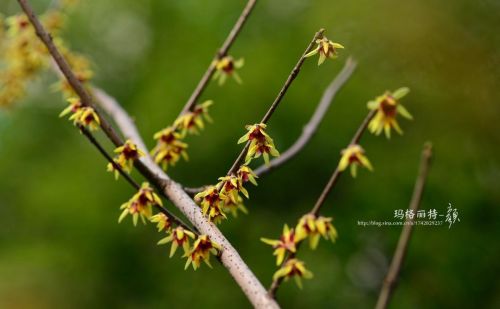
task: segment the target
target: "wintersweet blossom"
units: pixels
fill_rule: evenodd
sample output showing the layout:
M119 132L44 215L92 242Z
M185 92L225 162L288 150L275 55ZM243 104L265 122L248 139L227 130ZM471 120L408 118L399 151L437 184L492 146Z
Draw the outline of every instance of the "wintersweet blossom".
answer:
M257 186L256 178L258 178L258 177L251 168L246 165L241 165L237 172L237 176L241 186L245 183L249 181L254 185Z
M384 131L387 138L390 138L392 128L401 135L403 133L396 119L397 115L399 114L405 118L412 120L412 116L404 106L399 103L399 100L408 94L410 90L406 87L402 87L392 92L386 91L386 93L367 103L367 107L371 110L376 110L376 113L368 125L368 129L373 133L377 135Z
M223 85L228 77L233 77L237 83L241 84L243 82L236 71L236 70L241 68L244 64L244 59L242 58L235 60L230 56L226 56L218 60L214 61L213 65L215 66L215 72L213 76L214 79L217 80L219 85Z
M272 246L275 250L272 254L277 256L277 265L280 265L283 261L287 252L294 253L296 252L296 239L294 229L290 229L285 223L282 235L281 235L280 239L276 240L269 239L265 238L261 238L261 241L267 244Z
M274 143L272 139L265 131L267 126L263 123L258 123L260 124L248 125L247 124L246 128L248 132L238 140L238 144L250 141L250 145L248 151L246 155L245 162L247 165L253 158L257 158L262 155L266 164L269 164L269 155L275 156L275 157L279 156L279 152L275 149Z
M223 202L226 198L226 195L221 193L217 187L212 186L194 196L195 202L198 202L202 209L202 213L208 216L209 220L217 224L222 220L227 218L223 210Z
M292 277L294 278L299 288L302 288L302 283L301 278L310 279L314 276L310 271L305 268L304 262L294 258L286 261L284 265L273 275L273 280L277 280L284 279L285 281Z
M320 237L322 236L326 239L330 239L333 243L337 237L337 232L335 228L331 222L333 218L322 217L324 216L318 216L311 214L305 214L299 221L295 229L296 233L296 242L301 241L309 237L309 244L311 249L315 249L319 242Z
M113 151L118 154L114 159L115 164L119 166L124 172L130 173L133 167L134 161L145 155L132 141L128 140L122 145ZM120 174L118 170L114 164L108 163L107 167L108 171L114 171L116 180Z
M364 154L364 149L359 145L355 144L351 144L345 149L341 151L342 156L339 163L338 168L340 171L344 171L349 165L350 167L352 177L356 177L357 173L357 167L358 165L366 168L372 172L373 168L369 160Z
M100 121L99 117L95 111L92 107L85 106L80 108L68 118L72 120L74 125L81 126L85 127L92 131L98 130L100 126Z
M159 213L150 217L150 221L157 224L158 233L164 230L167 232L170 232L172 228L173 224L172 219L163 213Z
M328 58L334 59L338 57L338 49L345 49L343 48L345 47L338 43L333 42L324 36L323 38L319 39L316 40L317 47L310 52L305 55L305 57L310 57L319 53L318 65L320 65Z
M118 222L121 222L128 214L132 215L133 222L134 226L137 224L139 217L145 225L147 219L149 219L152 215L152 206L156 204L162 206L162 201L149 185L150 183L144 182L136 194L127 202L123 204L120 208L123 211L119 217Z
M250 198L248 192L242 185L237 176L231 175L229 176L221 177L220 176L218 185L216 186L221 188L221 193L222 193L228 196L234 200L236 200L239 193L242 193L246 198Z
M179 226L170 230L168 236L160 240L157 244L160 245L166 244L171 242L172 243L169 257L172 257L175 253L178 247L182 247L185 255L190 253L190 245L189 238L193 239L195 238L195 234L185 229L181 226Z
M203 130L205 126L204 119L208 122L213 122L208 112L210 106L214 104L212 100L209 100L195 106L191 112L188 112L182 115L174 122L174 125L181 133L183 137L186 133L195 134L199 134L198 130Z
M228 196L225 197L222 202L224 212L229 212L234 216L232 217L237 217L239 211L243 212L244 214L248 214L248 211L243 202L243 198L242 197L238 195L236 199L232 198Z
M199 267L202 261L206 263L210 267L212 267L210 263L210 255L218 255L218 253L221 248L218 244L210 240L207 235L200 235L196 240L190 252L186 254L187 260L185 265L185 269L187 269L191 263L195 271Z
M156 133L153 138L157 140L157 145L152 149L151 153L156 163L161 165L164 170L168 170L167 169L169 165L175 165L179 160L182 156L186 160L188 160L188 156L186 150L188 145L180 141L182 137L180 133L175 131L175 129L171 127L168 127Z

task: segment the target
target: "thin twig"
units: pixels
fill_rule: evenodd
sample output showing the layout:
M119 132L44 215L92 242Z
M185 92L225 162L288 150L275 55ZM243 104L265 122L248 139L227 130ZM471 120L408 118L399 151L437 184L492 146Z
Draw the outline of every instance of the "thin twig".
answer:
M246 5L237 21L230 32L228 36L221 47L217 52L206 71L202 77L194 91L191 95L188 101L183 108L180 114L181 115L193 109L198 99L201 95L207 86L215 71L215 62L220 59L226 56L230 48L241 31L243 26L247 20L255 5L258 0L249 0Z
M184 190L181 185L173 181L147 156L133 162L134 166L162 192L195 226L201 233L206 235L221 246L220 256L220 260L241 288L253 306L260 308L279 308L278 304L271 298L267 294L266 290L260 282L242 259L237 251L214 224L208 221L199 208ZM53 43L51 37L43 27L35 15L27 0L17 0L33 25L37 34L45 45L72 87L82 100L82 104L87 103L90 107L92 103L90 95L86 92L84 86L76 79L74 74ZM118 146L122 144L120 137L114 133L110 126L104 126L103 129L110 139ZM101 118L101 126L103 123L104 118Z
M396 282L403 262L407 252L409 242L411 237L413 226L414 218L412 217L406 220L407 223L404 225L398 241L397 247L394 254L387 274L384 280L382 288L376 305L376 309L385 309L387 306L394 291ZM426 143L422 152L421 160L418 174L414 188L413 195L409 207L415 214L419 208L429 170L432 156L432 146L430 143Z
M106 159L120 174L129 184L137 190L140 190L140 185L136 182L121 168L106 151L103 147L95 138L89 130L82 126L77 126L81 132L95 147ZM164 214L168 217L177 225L181 226L186 229L196 234L200 234L185 223L179 218L164 207L158 204L154 204L154 207L160 212Z
M291 146L278 157L271 160L268 165L264 164L254 170L255 174L259 177L280 166L288 161L299 153L308 143L314 135L327 112L336 94L348 80L356 67L356 61L349 57L342 70L329 85L325 90L314 113L308 123L303 128L302 133L292 146Z
M279 105L279 104L285 95L288 89L297 76L300 71L302 64L304 63L306 54L311 51L312 47L316 44L316 40L322 37L325 30L321 28L315 35L294 67L288 77L280 91L272 104L263 117L260 123L266 124L269 120ZM236 172L236 171L240 166L250 146L250 141L248 141L231 167L226 175L230 175Z
M329 194L333 188L336 184L340 176L343 172L339 170L337 165L329 180L323 190L317 201L309 213L310 214L317 216L321 208ZM367 115L359 127L351 140L350 144L358 144L370 121L376 113L376 110L371 110ZM268 288L268 293L270 297L275 298L276 293L279 287L283 280L282 278L278 278L277 280L273 280L269 289ZM283 263L283 266L289 260L295 257L299 249L301 242L296 244L296 253L289 253Z
M342 173L337 166L335 170L329 180L327 184L324 188L316 203L310 213L314 215L318 214L327 197L337 182L338 179ZM349 145L358 144L361 137L368 125L368 124L373 117L377 111L372 109L365 118L358 129L351 141Z

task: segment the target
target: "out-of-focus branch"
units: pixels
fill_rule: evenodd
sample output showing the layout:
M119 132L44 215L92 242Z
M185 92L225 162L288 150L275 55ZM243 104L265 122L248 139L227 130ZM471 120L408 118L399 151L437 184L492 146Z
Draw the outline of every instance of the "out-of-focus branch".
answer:
M387 306L394 291L395 285L403 262L406 255L412 232L414 218L412 217L407 219L408 224L404 225L398 241L397 247L394 254L387 274L384 280L382 288L376 305L376 309L385 309ZM415 214L419 208L432 158L432 146L430 143L426 143L423 150L418 174L415 185L412 198L409 207Z
M249 0L246 5L237 21L230 32L228 36L221 47L217 52L209 66L199 82L193 93L191 95L188 101L183 108L180 114L181 115L191 110L195 105L198 99L201 95L207 86L215 71L215 67L214 63L218 60L226 56L230 48L241 31L243 26L247 20L255 5L258 0Z
M114 121L120 130L123 135L128 139L133 140L137 147L149 156L149 152L133 120L120 104L113 97L108 94L103 90L96 87L92 87L91 91L95 98L97 103Z
M274 101L263 117L260 123L267 124L267 123L279 105L281 101L285 95L288 89L297 76L300 71L301 67L305 60L306 54L310 52L313 47L316 43L316 40L322 37L325 30L321 28L314 36L312 40L307 47L302 55L299 59L297 63L292 70L284 84ZM240 166L250 146L250 141L248 141L243 149L229 170L227 174L228 175L234 174Z
M217 243L221 246L220 255L220 260L233 277L254 307L261 308L279 308L276 302L268 296L264 287L241 258L235 249L213 223L209 222L206 217L202 214L201 210L187 194L180 185L173 181L153 162L149 156L136 160L134 166L164 194L177 207L181 210L184 214L202 234L206 234L211 240ZM52 41L51 37L43 27L35 15L31 7L26 0L18 0L20 5L34 27L37 35L40 38L47 48L63 74L77 94L84 105L93 107L94 105L91 96L75 76L67 62L62 56ZM101 121L101 127L105 133L113 142L117 146L122 145L122 140L114 131L109 124L104 118L100 117ZM134 144L138 142L133 140Z
M280 166L298 154L308 143L314 135L323 119L337 93L348 80L356 67L356 61L349 57L342 70L329 85L325 90L321 99L318 104L314 113L308 123L304 127L302 133L292 146L282 153L279 157L272 159L268 165L263 164L254 171L258 176L261 176Z

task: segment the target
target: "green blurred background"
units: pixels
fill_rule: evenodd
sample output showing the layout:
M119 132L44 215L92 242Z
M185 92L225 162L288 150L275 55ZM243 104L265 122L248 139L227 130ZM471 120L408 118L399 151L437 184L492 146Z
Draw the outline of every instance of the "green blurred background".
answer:
M391 308L500 308L498 227L500 191L499 133L500 2L495 0L399 1L261 0L230 53L247 61L240 74L245 83L240 86L230 79L224 87L211 84L202 98L216 100L211 114L215 121L200 136L189 137L189 163L182 162L168 172L174 179L191 186L212 183L225 172L241 148L235 142L244 132L243 126L261 118L315 31L325 26L329 38L346 46L339 59L317 67L316 60L308 60L270 123L269 131L281 151L291 145L312 113L322 92L351 54L360 64L347 86L342 89L312 142L292 162L260 180L258 188L250 188L249 214L223 223L220 227L263 283L268 284L275 269L271 248L259 241L260 236L277 238L284 223L292 224L314 203L335 166L342 150L366 114L366 102L386 90L408 85L413 92L403 101L416 120L399 122L406 134L388 140L368 134L361 140L376 170L372 173L363 170L356 180L343 176L324 207L324 215L333 216L340 235L336 244L323 241L316 251L302 250L299 255L315 275L300 291L292 281L284 284L277 297L284 308L320 307L373 308L383 278L400 233L401 227L359 227L356 220L392 220L394 209L407 209L423 143L431 140L436 154L421 207L445 212L449 202L458 209L461 222L451 227L416 227ZM154 245L162 236L151 226L133 227L129 220L118 225L119 206L133 193L124 181L116 181L105 170L105 161L69 123L56 117L65 103L47 88L56 78L48 73L30 86L30 95L13 109L0 114L0 308L121 308L251 307L241 291L224 268L214 262L214 269L183 270L184 263L179 256L169 260L167 248ZM73 48L92 59L96 75L94 83L114 95L134 117L149 147L154 145L151 135L174 120L242 9L246 1L196 1L109 0L103 1L83 1L68 17L68 26L63 36ZM0 10L5 16L19 12L16 1L1 1ZM38 13L47 8L49 1L32 1Z

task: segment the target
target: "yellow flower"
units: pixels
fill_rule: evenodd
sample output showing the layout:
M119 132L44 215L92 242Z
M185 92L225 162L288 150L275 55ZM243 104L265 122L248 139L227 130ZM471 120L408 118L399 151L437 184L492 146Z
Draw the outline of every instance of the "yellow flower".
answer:
M374 170L370 162L364 154L364 149L360 146L356 144L352 144L345 149L341 151L342 156L339 163L338 168L340 171L344 171L349 165L351 169L351 175L356 178L357 172L357 166L359 165L365 167L371 171Z
M229 176L221 177L219 179L220 182L216 186L221 188L221 193L222 193L229 196L234 200L236 200L238 195L241 192L246 198L250 198L248 192L241 184L238 177L233 175Z
M59 117L63 117L68 114L71 113L76 113L79 109L83 107L83 106L79 98L72 97L67 99L67 101L70 103L68 107L63 110L60 114Z
M119 208L123 210L117 222L121 222L128 214L132 215L134 227L136 225L140 216L140 218L145 225L147 219L149 219L152 215L152 206L156 204L158 205L162 205L161 199L154 192L147 182L144 182L138 192L127 202Z
M337 232L335 228L331 222L333 218L328 218L320 216L318 217L312 214L305 214L299 221L295 229L296 233L296 241L298 242L303 240L309 237L309 244L311 249L315 249L317 246L321 235L326 239L330 239L333 243L337 237Z
M121 167L124 172L130 173L133 167L134 161L145 155L142 151L138 149L136 145L132 141L128 140L122 145L113 151L119 155L114 158L114 162ZM117 180L120 174L113 164L109 163L107 167L108 171L115 171L115 177Z
M223 202L223 211L225 212L229 212L235 217L237 217L239 211L243 212L244 214L248 214L248 210L247 209L243 203L243 199L238 195L236 199L236 200L228 196L225 197L222 202Z
M258 177L253 171L253 170L246 165L241 165L237 172L237 176L241 186L245 183L249 181L256 186L257 186L256 178L258 178Z
M176 251L179 246L183 248L184 254L188 254L190 251L189 238L193 239L195 238L195 234L187 230L180 226L176 227L176 228L169 231L170 235L158 241L158 245L168 244L166 243L172 242L170 253L170 258L174 255Z
M174 122L174 126L181 132L183 137L188 131L191 134L198 134L198 130L203 130L205 125L204 123L204 119L208 122L213 122L208 112L208 108L213 104L213 101L209 100L195 106L192 112L188 112L181 116Z
M274 143L271 137L265 132L266 124L260 123L261 124L247 125L246 128L248 132L238 140L238 144L243 143L249 141L251 142L245 159L247 165L253 158L257 158L262 155L266 164L269 164L269 154L276 157L279 156L279 152L275 149Z
M301 278L309 279L313 277L313 274L305 268L304 262L294 258L287 261L273 276L273 280L278 280L282 278L286 281L293 276L299 288L302 288L302 283Z
M239 60L235 60L230 56L226 56L216 61L212 64L215 66L215 72L213 78L217 80L219 85L223 85L225 82L228 76L232 76L236 81L236 82L240 84L242 83L241 79L235 69L240 69L244 64L244 59L240 58Z
M156 163L161 165L164 170L168 170L167 169L169 165L175 165L179 160L182 156L187 162L188 156L186 150L188 145L179 140L183 137L172 128L168 127L158 132L153 137L158 140L157 144L151 153Z
M163 213L158 213L150 218L150 222L157 223L158 232L160 232L163 230L167 231L165 232L170 232L172 228L173 223L170 217L169 217Z
M330 41L328 38L324 37L321 39L317 39L316 42L318 44L317 47L310 52L305 55L305 57L310 57L319 53L318 65L320 65L328 58L334 59L338 57L338 53L337 49L343 49L345 48L341 44Z
M289 229L289 227L285 224L282 235L279 240L274 240L265 238L261 238L261 241L272 246L275 250L272 254L277 256L277 265L280 265L283 261L285 257L286 252L295 253L296 251L296 242L295 233L293 229Z
M202 209L202 213L205 215L208 215L209 220L217 224L223 219L227 218L222 208L223 201L226 197L224 194L220 193L218 189L214 186L212 186L194 196L194 200L199 203Z
M399 103L399 100L405 96L410 91L408 87L403 87L396 90L392 93L388 91L383 95L378 97L373 101L368 102L367 105L370 110L377 110L375 115L368 125L368 129L374 134L379 135L383 129L388 139L389 137L390 139L391 127L401 135L403 133L395 117L399 114L405 118L409 119L413 119L412 115L407 110L404 106Z
M185 265L185 269L187 269L191 263L194 270L200 267L201 262L203 261L210 267L212 267L210 263L210 254L217 255L221 248L218 244L210 240L207 235L200 235L195 242L191 251L184 256L188 258Z
M31 30L31 25L26 15L24 14L19 14L21 15L16 15L6 18L5 22L7 26L8 30L7 29L7 34L9 37L13 37L17 36L22 32L26 30Z
M80 108L74 113L69 117L69 120L73 120L74 125L80 125L85 127L92 131L98 130L100 126L100 120L97 114L92 107L85 106Z

